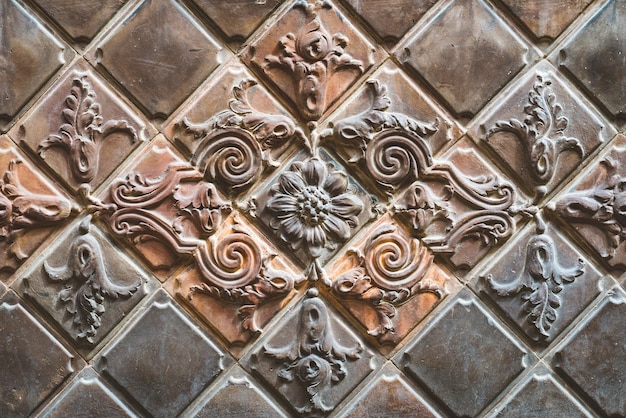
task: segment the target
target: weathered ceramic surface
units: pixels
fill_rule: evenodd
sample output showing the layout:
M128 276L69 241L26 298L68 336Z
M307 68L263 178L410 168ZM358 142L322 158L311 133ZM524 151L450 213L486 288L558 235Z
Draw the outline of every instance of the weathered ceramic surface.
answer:
M625 416L624 302L626 298L626 154L623 26L626 14L624 0L359 0L160 0L94 1L0 0L0 339L0 416L261 417Z

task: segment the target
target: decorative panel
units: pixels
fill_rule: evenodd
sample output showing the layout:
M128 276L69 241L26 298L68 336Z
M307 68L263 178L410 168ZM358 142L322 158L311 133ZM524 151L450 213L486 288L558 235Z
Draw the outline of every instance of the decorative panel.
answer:
M99 1L0 0L0 412L0 416L261 417L486 417L625 416L624 302L626 298L626 159L623 25L626 17L624 0L282 0L149 0Z

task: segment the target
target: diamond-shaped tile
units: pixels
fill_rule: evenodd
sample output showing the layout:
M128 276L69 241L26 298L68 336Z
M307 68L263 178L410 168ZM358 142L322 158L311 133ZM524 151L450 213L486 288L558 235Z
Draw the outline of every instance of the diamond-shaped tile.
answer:
M115 91L93 71L87 62L80 60L56 82L54 87L9 133L13 138L22 142L36 154L58 175L59 179L75 189L79 188L81 184L88 183L92 189L98 187L125 158L144 141L151 139L157 131L139 112L126 102L118 97Z
M626 293L617 287L615 294L606 298L600 306L577 332L570 337L562 347L558 349L552 361L557 370L573 380L577 386L585 392L604 412L608 416L626 416L626 348L626 334L623 332L626 326Z
M480 118L469 131L472 136L485 142L516 174L518 183L537 200L550 191L571 172L577 168L601 143L609 140L615 133L614 128L597 114L566 82L561 79L555 69L546 61L542 61L533 72L529 72L509 95L498 100Z
M238 0L193 0L198 6L227 36L229 41L241 43L250 36L253 31L266 19L269 14L281 4L281 0L264 0L260 1Z
M593 0L574 0L556 1L534 0L519 1L513 0L502 0L517 17L534 33L537 38L548 38L552 40L558 37L561 33Z
M305 299L276 326L263 345L252 352L243 360L244 367L251 369L284 397L299 414L314 415L325 414L333 410L342 399L368 374L372 371L378 361L374 358L374 354L365 348L355 335L339 321L338 317L318 295L317 289L308 289Z
M221 381L211 388L200 405L190 413L197 418L230 417L234 418L247 416L263 418L284 417L288 416L262 389L248 374L237 365Z
M358 78L362 74L383 58L384 53L373 45L356 30L338 8L329 1L304 0L296 2L292 8L277 21L254 43L245 52L242 58L256 69L267 76L273 83L291 102L304 119L312 121L320 119L324 113Z
M514 393L511 398L507 399L503 407L499 408L495 416L503 418L510 417L528 418L545 417L557 417L580 418L593 416L560 384L556 380L549 372L545 371L532 374L519 390Z
M624 116L626 109L626 59L626 44L623 40L623 28L626 24L626 0L614 0L609 2L572 37L568 41L555 57L558 62L570 72L599 100L604 104L612 114Z
M90 217L86 217L63 236L59 237L57 244L50 247L42 263L39 264L21 280L20 291L49 313L77 344L90 348L100 342L133 308L147 293L146 279L139 270L92 225Z
M531 356L520 344L515 342L496 325L496 320L484 310L469 292L464 292L456 303L450 306L441 317L430 325L397 359L398 364L414 378L429 389L438 398L457 416L475 416L484 408L510 383L522 372L531 360Z
M85 43L91 40L104 25L128 0L89 0L83 1L78 5L71 1L45 0L33 0L37 5L73 38L76 42Z
M47 418L82 417L139 417L129 407L124 404L114 392L103 383L101 378L90 368L85 368L52 403L43 411L41 416Z
M219 64L218 54L221 48L182 5L172 0L145 1L91 50L88 56L92 62L102 66L144 106L152 117L167 117Z
M0 410L3 417L12 418L28 416L36 406L59 386L75 369L79 364L72 354L57 341L24 307L13 293L8 293L0 302L0 370Z
M65 47L58 41L18 3L11 0L1 0L0 5L0 71L1 75L0 80L0 130L4 131L5 125L11 121L25 103L52 75L64 62L63 53Z
M148 307L124 333L120 338L106 348L96 361L97 369L111 378L122 387L149 412L156 417L168 417L177 415L206 387L228 366L229 361L221 352L189 318L175 304L162 289L155 296Z
M456 113L464 117L473 115L522 69L526 65L529 48L515 35L510 31L501 19L480 0L457 0L445 8L437 17L403 45L396 53L401 61L421 74L450 105Z
M382 39L390 44L397 42L438 0L398 0L394 1L384 0L347 0L348 2L360 16L369 23Z
M514 244L501 252L500 256L494 258L493 263L481 276L479 287L517 324L530 339L541 344L553 341L598 294L607 282L590 261L586 259L550 224L538 226L536 231L531 228L522 233L518 234L519 238Z
M423 418L440 417L441 415L435 411L415 389L409 384L398 370L392 364L386 364L381 375L371 382L343 411L346 414L341 417L351 418L370 417L416 417Z

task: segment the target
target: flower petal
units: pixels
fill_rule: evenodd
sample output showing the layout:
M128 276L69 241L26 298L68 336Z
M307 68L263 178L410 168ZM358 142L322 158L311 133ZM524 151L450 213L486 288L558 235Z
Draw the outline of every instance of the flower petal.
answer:
M298 195L307 187L300 173L292 171L287 171L280 176L280 184L283 191L287 194L294 195Z
M346 192L348 184L348 178L346 174L338 171L334 171L329 175L324 183L323 188L332 196L336 196Z
M266 204L266 208L270 209L270 210L279 215L286 214L291 214L297 211L297 200L293 196L286 194L278 193L269 199Z
M364 205L362 201L358 196L353 193L345 193L331 198L332 212L333 214L338 215L343 218L354 216L358 216L364 209Z
M312 158L305 162L302 168L302 172L305 180L308 185L317 187L321 187L325 179L326 175L326 167L324 163L317 158Z
M332 214L322 223L323 229L331 236L340 241L346 241L350 236L350 228L347 222Z
M283 238L289 241L299 241L302 239L304 231L303 230L303 225L297 216L289 216L284 219L280 222L281 228L284 232Z
M326 237L320 225L313 226L305 227L304 232L304 240L309 252L312 257L319 257L326 244Z

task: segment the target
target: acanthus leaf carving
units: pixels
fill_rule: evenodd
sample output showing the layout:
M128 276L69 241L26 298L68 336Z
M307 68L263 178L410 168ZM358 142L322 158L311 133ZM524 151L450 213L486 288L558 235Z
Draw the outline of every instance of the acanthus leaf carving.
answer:
M407 238L392 225L382 225L370 235L362 253L351 249L348 253L357 260L355 266L332 281L331 288L336 296L369 304L376 312L378 320L377 326L368 330L368 334L378 337L395 330L392 319L397 313L396 307L402 305L417 294L427 292L441 299L447 292L436 282L428 278L427 274L433 263L433 255L417 239Z
M96 94L88 80L87 75L72 80L71 93L65 99L66 108L62 112L62 116L65 122L60 128L59 134L51 134L39 144L38 152L43 159L47 150L53 147L63 148L67 153L67 157L70 169L76 181L83 183L90 183L95 177L98 171L100 147L100 143L112 134L117 133L125 134L134 142L138 141L137 131L124 120L110 120L103 122L100 106L96 101Z
M527 114L523 122L513 118L507 121L499 121L487 131L486 140L500 132L508 132L513 134L523 148L523 154L535 185L536 200L540 198L547 192L545 185L549 183L554 175L558 158L561 153L567 150L577 152L582 159L586 154L580 141L576 138L566 136L565 131L569 122L568 118L562 115L562 108L551 88L552 82L547 74L538 74L532 89L529 93L528 104L523 111Z
M264 113L254 108L248 98L248 90L257 84L255 80L242 80L238 86L233 87L233 97L229 103L229 110L224 110L201 124L195 124L185 119L175 125L175 139L190 135L198 142L193 152L191 163L203 173L208 181L225 185L228 190L238 191L251 185L259 177L262 162L271 167L277 166L275 159L289 146L291 141L305 141L305 134L288 116Z
M359 342L352 346L345 346L334 336L329 312L323 301L317 297L318 293L317 289L313 288L308 290L306 299L302 304L298 320L297 334L289 345L282 347L273 347L265 345L263 349L264 354L284 362L277 372L278 377L286 383L298 382L305 386L309 401L304 405L295 407L299 413L307 415L316 415L331 411L334 407L328 404L327 400L329 392L333 390L333 385L343 380L348 375L348 366L350 361L359 359L363 348Z
M80 235L70 244L69 255L67 264L55 267L44 261L43 270L48 279L54 282L64 283L66 287L59 292L58 299L65 306L66 311L73 317L73 323L77 330L76 338L88 341L93 344L102 322L102 316L105 312L104 300L108 298L112 300L131 297L141 285L141 281L130 285L123 285L117 284L117 279L113 278L107 270L102 249L98 241L89 231L91 218L90 215L81 222L79 229Z
M349 42L348 37L341 33L330 34L317 15L319 9L332 7L329 3L309 3L304 1L295 3L295 6L303 8L309 21L301 27L297 34L291 32L281 38L279 42L280 53L267 55L263 64L263 69L267 71L273 68L279 68L293 76L297 107L307 120L314 121L319 119L326 108L326 90L328 81L334 73L344 70L350 70L357 71L360 75L364 70L363 62L345 52Z
M563 266L558 259L558 251L553 239L545 233L545 226L539 218L537 235L532 236L526 247L526 258L523 270L514 280L506 283L498 283L491 274L487 275L486 280L490 287L501 297L519 297L524 301L523 308L528 315L528 321L534 328L539 339L545 339L551 337L551 327L558 317L558 310L561 306L562 301L559 295L565 285L572 283L584 273L584 261L579 258L577 266Z

